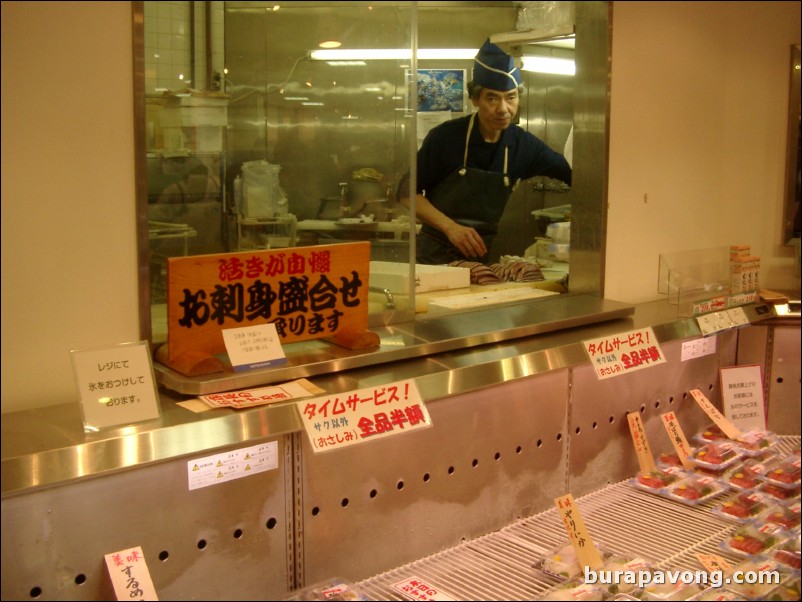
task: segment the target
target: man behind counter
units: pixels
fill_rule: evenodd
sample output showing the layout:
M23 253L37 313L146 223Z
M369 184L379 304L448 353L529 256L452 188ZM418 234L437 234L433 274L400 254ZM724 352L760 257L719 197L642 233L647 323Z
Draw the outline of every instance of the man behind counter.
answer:
M451 120L435 127L427 134L417 155L417 179L416 216L423 223L416 241L416 261L423 264L447 264L458 260L488 262L488 252L507 201L518 181L536 176L547 176L571 184L572 171L564 156L554 151L541 140L512 122L518 113L522 80L520 71L514 64L514 59L487 39L474 59L473 78L468 85L469 96L476 111L470 115ZM402 204L410 206L408 173L399 186L399 199Z

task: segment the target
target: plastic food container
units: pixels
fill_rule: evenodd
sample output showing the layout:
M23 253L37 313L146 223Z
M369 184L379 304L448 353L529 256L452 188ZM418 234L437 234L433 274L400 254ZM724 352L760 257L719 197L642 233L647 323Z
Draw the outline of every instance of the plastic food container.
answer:
M732 467L726 471L723 477L729 486L735 489L742 491L752 490L759 486L761 482L762 476L767 471L767 465L764 461L753 458L748 458L742 463Z
M672 467L683 468L682 462L679 457L676 453L661 453L658 457L657 463L659 467Z
M711 499L729 490L723 482L716 478L705 475L692 475L669 486L667 493L668 498L690 505L697 505Z
M582 600L604 600L605 596L603 590L595 585L584 583L581 578L575 578L558 585L544 595L541 599L544 600L561 601Z
M737 445L741 448L745 455L752 456L759 456L765 453L775 447L778 441L778 437L774 433L763 430L751 430L741 434L736 440Z
M771 496L778 500L788 502L800 499L800 486L790 488L782 487L772 482L764 481L755 490Z
M799 533L778 544L771 553L769 557L792 570L799 571L802 565L802 561L800 555L800 536Z
M711 424L697 434L695 438L703 444L715 441L728 440L727 435L715 424Z
M663 470L659 469L648 473L639 472L634 478L630 479L630 484L637 488L654 493L663 493L668 486L678 481L681 477L686 476L683 472L673 469Z
M539 562L535 564L535 568L555 577L563 579L570 579L579 576L583 573L583 567L579 564L573 544L569 542L554 549L550 552ZM596 544L596 548L604 560L610 557L610 553L605 551Z
M752 492L741 492L729 497L718 504L712 510L717 516L743 524L755 519L770 507L770 502L764 494Z
M801 480L802 473L799 460L796 456L790 456L778 461L770 466L762 477L765 481L783 488L788 489L799 488Z
M780 581L781 583L793 576L782 565L770 559L764 558L758 559L750 559L739 563L724 572L723 577L731 580L727 588L749 600L774 599L769 597L778 587L777 582L763 583L735 583L734 575L736 571L741 571L744 575L749 573L750 571L754 574L777 570L780 574Z
M730 590L724 588L708 587L698 594L689 599L695 602L708 601L729 601L744 600L743 596Z
M299 601L330 600L367 600L368 598L359 590L355 584L347 580L340 578L335 578L311 585L298 591L291 597L286 600Z
M645 600L656 600L660 601L679 600L687 600L699 594L704 589L700 586L695 584L687 584L680 581L676 583L671 583L670 579L666 576L663 583L653 583L646 585L640 593L640 599Z
M749 525L745 525L737 529L722 542L721 547L730 552L737 555L751 557L766 555L782 540L781 534L782 530L777 525L763 525L759 526Z
M722 471L732 466L742 458L743 454L739 447L728 441L720 441L705 444L698 448L689 458L695 465L713 471Z
M799 503L798 501L790 505L787 505L774 499L762 513L757 517L759 521L768 524L774 524L787 531L799 530L801 522L799 510ZM766 499L771 499L763 493Z
M635 577L642 572L653 572L653 563L641 557L613 555L605 561L603 571L609 571L612 576L617 572L622 575L630 573ZM610 583L594 584L603 588L614 599L636 599L640 592L637 583L627 583L627 579L623 578L618 579L618 583ZM627 596L627 598L620 598L617 596Z

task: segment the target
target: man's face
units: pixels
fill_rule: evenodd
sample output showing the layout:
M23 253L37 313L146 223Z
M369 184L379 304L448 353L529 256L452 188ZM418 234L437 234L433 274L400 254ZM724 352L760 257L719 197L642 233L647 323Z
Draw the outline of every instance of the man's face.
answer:
M517 89L504 92L483 88L478 99L472 99L473 106L477 108L478 118L485 128L500 131L506 129L518 113L519 103L519 94Z

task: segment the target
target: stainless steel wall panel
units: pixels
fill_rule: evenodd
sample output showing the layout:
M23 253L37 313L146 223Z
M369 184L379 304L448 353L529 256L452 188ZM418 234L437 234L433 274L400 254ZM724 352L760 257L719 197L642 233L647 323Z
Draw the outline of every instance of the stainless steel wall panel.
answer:
M303 539L305 584L311 584L336 574L355 581L497 529L519 517L526 516L552 505L554 497L563 494L565 473L565 422L569 372L565 370L533 378L523 379L476 392L442 399L427 404L433 427L346 448L333 453L314 453L304 436L302 489L303 525L298 529Z
M189 491L187 459L168 462L3 498L2 527L2 600L40 599L45 600L115 600L103 555L141 545L155 587L162 600L197 599L207 600L238 599L280 599L287 596L293 584L293 537L291 487L286 487L288 438L278 438L278 468L223 483Z
M799 351L802 349L799 324L792 326L774 326L773 331L771 361L765 377L768 391L768 428L780 434L799 435L802 428L800 406L802 399L800 382L802 362Z
M699 388L714 404L719 396L718 370L721 366L721 356L717 353L681 362L682 340L660 344L667 362L621 376L599 380L590 364L578 366L572 371L572 387L569 424L569 490L575 495L583 495L607 485L630 477L638 471L638 464L629 430L626 414L630 412L640 412L652 452L657 456L660 452L674 452L662 424L661 413L674 411L688 439L709 421L688 391ZM724 344L724 355L730 356L729 346Z

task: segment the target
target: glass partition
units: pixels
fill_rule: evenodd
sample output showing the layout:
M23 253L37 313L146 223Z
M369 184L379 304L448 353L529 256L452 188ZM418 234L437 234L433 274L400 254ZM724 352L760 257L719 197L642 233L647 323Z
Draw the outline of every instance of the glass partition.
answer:
M518 123L561 153L574 140L574 184L572 189L543 177L520 183L507 205L490 259L525 256L539 259L547 282L540 290L566 293L569 264L574 292L600 292L606 162L606 76L608 49L608 2L576 3L576 58L573 36L560 36L560 43L528 43L544 36L536 27L520 32L520 10L512 2L173 2L133 3L142 20L143 150L139 158L141 245L143 308L144 332L155 344L165 341L164 291L166 257L370 240L372 272L402 273L405 289L388 288L383 280L370 281L370 325L382 325L428 318L426 302L416 298L414 257L415 221L396 198L396 186L412 165L420 140L434 123L472 112L466 89L476 51L487 38L503 32L516 32L513 43L504 47L524 65L533 57L553 57L577 63L576 74L524 70L524 91ZM361 51L352 55L319 54L320 50Z

